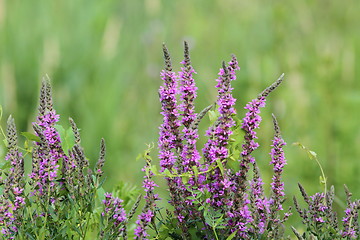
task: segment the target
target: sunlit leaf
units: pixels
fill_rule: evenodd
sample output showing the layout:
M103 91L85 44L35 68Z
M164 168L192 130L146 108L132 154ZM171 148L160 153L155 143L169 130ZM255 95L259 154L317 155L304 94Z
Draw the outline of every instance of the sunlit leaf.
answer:
M35 135L35 134L28 132L21 132L21 135L25 137L27 140L32 141L39 142L39 143L41 142L40 137Z
M216 110L209 110L208 114L209 114L210 123L213 124L214 124L217 119L218 119L220 115L218 111Z
M63 150L66 155L68 155L69 150L70 150L74 147L75 143L75 136L71 127L70 127L66 130L60 125L54 125L55 128L59 134L61 141L61 145Z

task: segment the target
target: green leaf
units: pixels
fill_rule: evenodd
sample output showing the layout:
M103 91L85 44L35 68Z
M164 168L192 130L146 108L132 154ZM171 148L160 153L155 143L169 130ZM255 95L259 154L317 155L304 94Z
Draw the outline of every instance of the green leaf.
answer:
M185 176L187 175L181 177L182 179L182 183L185 185L187 185L189 180L189 176Z
M217 219L216 220L215 225L217 226L221 224L223 221L223 216L222 215Z
M98 185L95 187L98 188L102 187L102 186L104 183L106 179L106 177L103 177L100 181Z
M205 210L204 215L204 217L205 221L208 225L212 227L213 225L213 219L211 215L205 213L207 213Z
M215 228L218 224L218 223L222 222L223 215L218 211L213 210L215 209L210 208L209 211L204 211L204 218L206 223L213 228Z
M30 141L41 142L40 137L35 135L35 134L28 132L21 132L21 135L25 137L26 139Z
M234 231L233 233L226 238L226 240L232 240L235 236L237 232L238 231Z
M0 166L1 171L3 171L10 168L11 166L10 161L5 161L1 163Z
M65 138L66 132L63 126L55 124L57 125L54 126L57 131L59 134L61 139Z
M170 169L165 169L163 172L164 175L168 177L172 177L174 175L172 174L171 173L169 170Z
M150 169L151 171L154 175L158 175L159 173L157 169L157 166L155 165L151 165Z
M32 240L36 240L35 239L31 234L31 233L27 231L25 234L26 235L28 239Z
M222 163L220 159L216 159L216 161L217 165L220 170L222 175L224 175L224 168Z
M211 125L215 123L215 122L219 117L220 115L218 111L216 110L209 110L209 112L208 112Z
M141 153L139 153L136 158L136 161L138 161L143 158L143 154Z
M193 196L189 196L185 198L191 200L196 200L198 198Z
M101 187L96 190L97 196L100 202L105 199L105 190Z
M196 180L198 177L199 170L198 170L197 166L192 166L192 167L194 174Z
M8 147L8 143L7 139L3 139L3 140L5 147Z
M240 166L239 161L238 161L232 156L231 155L226 164L226 168L228 169L232 169L234 173L235 172L238 172L240 168ZM236 155L234 152L234 156L241 156L240 155L240 153L237 154L239 155Z
M54 127L58 132L60 137L62 149L67 156L69 151L70 150L74 147L75 143L75 136L71 127L70 127L66 130L60 125L55 125Z
M66 132L66 141L68 144L70 150L75 144L75 135L71 127L69 127Z
M53 221L56 222L58 221L58 216L55 212L53 208L53 207L50 206L48 209L51 217L52 217Z

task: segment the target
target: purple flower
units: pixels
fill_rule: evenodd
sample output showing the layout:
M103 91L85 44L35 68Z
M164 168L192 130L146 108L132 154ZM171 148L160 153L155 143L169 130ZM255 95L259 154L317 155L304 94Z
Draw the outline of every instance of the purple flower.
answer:
M11 167L8 175L4 183L4 195L7 199L10 191L15 196L22 194L24 187L23 177L24 175L24 161L22 153L19 150L17 144L18 144L17 137L16 126L13 118L10 116L7 122L7 133L8 151L5 157L5 160L10 162Z
M146 211L148 212L144 212L140 214L137 221L136 222L137 227L135 228L134 232L136 236L134 239L142 239L146 240L149 235L144 227L141 226L145 225L147 225L146 226L150 224L152 219L154 216L153 212L150 210Z
M15 215L13 214L17 214L16 211L19 208L14 207L12 201L11 203L8 199L4 199L4 196L0 196L0 224L2 227L2 231L3 237L5 237L8 239L13 239L17 232L16 223L17 225L17 219Z
M20 219L22 215L21 211L25 203L24 192L24 160L21 152L19 152L17 139L16 126L13 118L10 116L7 122L7 144L8 151L5 157L5 160L10 162L10 168L7 177L3 183L4 185L3 193L0 196L0 224L2 227L2 232L5 238L13 240L18 231L17 225L20 223Z
M253 227L256 233L262 234L266 229L266 226L268 219L269 210L270 204L266 197L265 196L263 188L263 184L264 184L260 176L259 171L259 170L256 164L254 164L254 171L253 169L254 175L254 176L251 182L250 180L250 200L251 204L250 205L252 209Z
M247 211L248 207L249 200L247 199L248 195L245 194L247 186L247 175L250 167L249 164L251 163L255 164L255 159L250 155L254 150L258 148L258 144L253 140L257 138L255 130L258 128L261 121L261 117L259 115L260 111L259 108L265 106L265 97L260 96L259 98L253 100L246 105L245 109L249 110L248 111L243 119L242 128L245 132L244 138L245 142L242 146L243 150L241 153L242 160L240 162L240 170L235 173L234 180L236 187L236 191L239 199L237 200L232 208L235 216L236 216L235 221L243 224L240 229L235 229L239 231L239 237L241 237L242 229L245 227L246 223L252 222L252 218L245 214L238 214L242 211ZM260 183L256 179L253 187L257 188L256 185ZM262 216L259 216L259 220L263 218Z
M345 238L356 239L360 236L360 232L358 220L358 216L360 207L360 200L359 200L352 202L351 199L351 194L346 185L345 186L345 190L347 197L347 207L345 211L345 215L342 220L344 229L341 232L341 236Z
M103 230L100 234L100 236L104 237L103 236L110 233L112 237L119 236L121 236L126 230L125 225L127 222L127 218L126 213L122 205L123 202L124 201L116 197L114 197L109 193L105 193L105 200L103 200L104 207L104 211L101 214L107 223L107 225L106 234Z
M247 193L245 194L247 190L247 175L249 171L251 163L255 165L255 158L251 155L253 151L257 149L260 145L254 140L257 139L256 130L259 126L261 121L260 108L265 107L266 97L278 86L279 86L283 79L283 75L281 75L279 79L261 93L257 98L252 100L244 108L248 111L243 119L241 128L245 131L244 142L242 146L240 165L240 170L233 175L234 186L236 186L235 190L237 197L231 210L235 217L234 221L240 224L241 228L235 229L239 231L239 236L242 234L243 228L253 221L251 216L238 214L243 211L247 211L249 202ZM267 204L264 199L261 195L253 197L253 203L261 204L263 205L259 210L265 209ZM257 191L262 182L259 176L257 180L254 176L252 183L252 191L258 192ZM259 211L256 216L262 224L264 224L265 212L260 214Z
M247 177L247 173L249 170L249 164L255 162L254 157L250 154L259 147L259 144L254 140L258 138L257 137L255 130L259 128L260 123L262 119L260 115L260 108L265 107L266 101L266 97L275 89L280 85L283 80L284 74L282 74L279 79L263 91L259 96L248 103L244 108L248 110L243 120L241 128L246 132L244 138L245 142L242 146L243 150L241 153L242 160L240 163L240 170L238 176L241 178L237 180L241 191L245 191L245 184Z
M233 56L227 67L224 62L222 67L219 72L219 77L217 80L218 98L217 102L220 115L215 126L213 126L208 129L206 135L210 137L203 149L203 153L205 158L206 169L207 168L220 162L224 166L226 166L226 161L228 157L229 153L227 148L230 137L232 133L231 128L236 124L232 118L232 116L237 113L234 108L235 100L232 95L231 81L236 80L235 70L240 69L236 58L237 57ZM220 168L215 168L213 172L212 170L207 177L208 181L207 187L209 192L212 194L211 203L214 207L219 207L225 205L229 205L229 198L226 198L233 184L227 172L221 173Z
M56 181L59 176L60 161L68 162L68 158L64 153L62 149L60 136L55 128L55 124L59 121L59 116L53 108L51 92L51 88L49 80L43 80L40 95L39 114L36 122L32 123L37 136L39 136L41 141L36 143L36 147L33 152L33 168L31 173L29 176L32 180L33 189L32 195L36 195L40 196L47 193L48 191L53 192L55 191L56 187L59 183ZM55 197L50 197L51 202L56 201Z
M334 190L333 186L327 193L316 193L312 196L308 196L303 187L299 184L300 191L305 202L307 203L308 207L307 209L301 209L295 197L294 198L294 203L297 211L301 217L309 232L315 233L319 236L327 236L326 239L337 239L340 237L341 231L338 230L336 212L332 209L332 205L334 198ZM293 229L294 233L297 234L296 230Z
M14 195L18 195L22 194L24 189L18 187L14 187L13 190Z
M177 91L177 77L172 70L171 64L170 57L167 50L164 45L164 55L165 59L166 69L161 72L161 77L164 82L164 85L160 87L159 93L160 99L162 106L163 123L160 127L160 132L159 136L158 145L160 152L159 154L161 170L163 171L167 169L171 170L177 160L176 156L173 152L180 148L181 140L179 132L180 122L178 118L179 117L178 108L176 97Z
M38 162L37 163L38 165L33 167L33 170L30 176L34 181L38 181L34 192L40 195L44 194L48 190L47 186L50 182L54 182L58 176L60 164L59 159L67 159L67 156L63 152L61 146L61 142L60 137L57 131L54 126L59 119L59 115L56 114L55 110L52 111L48 112L43 116L39 116L37 122L33 123L37 135L41 138L42 142L41 143L37 143L38 147L33 151L37 151ZM49 190L54 192L54 189Z
M251 156L251 154L254 150L258 148L259 144L254 141L258 138L257 137L255 130L260 127L259 126L262 119L260 115L260 109L261 107L265 107L265 103L266 101L265 97L260 97L258 98L253 100L246 105L245 109L249 110L248 111L243 119L242 125L242 129L244 129L245 133L245 142L243 145L243 151L241 154L243 158L243 162L241 164L248 168L247 165L248 163L252 163L256 160Z
M216 159L225 160L228 156L228 151L226 148L229 138L232 133L231 128L236 124L232 118L236 113L234 106L236 101L237 100L233 98L232 93L231 81L236 80L235 71L240 69L235 55L230 62L228 68L223 62L223 68L221 68L218 74L219 76L216 87L218 88L218 98L217 102L218 106L218 110L220 114L216 125L207 130L206 135L210 137L210 138L203 148L203 154L206 159L208 164L210 164L216 161Z
M281 179L281 174L282 176L283 169L286 164L283 148L286 144L282 138L280 134L280 130L275 116L273 115L273 120L275 132L272 147L270 154L271 158L270 164L273 164L273 169L274 173L272 179L271 187L272 191L272 196L270 200L271 202L271 213L270 220L274 222L279 222L280 220L278 214L279 211L283 210L282 203L284 200L285 193L284 192L284 183Z
M192 172L192 166L199 166L200 155L196 148L196 141L198 138L198 130L192 126L195 121L197 117L195 110L194 102L197 96L197 88L194 80L192 75L196 73L191 65L187 42L185 42L184 59L181 63L184 65L179 73L180 83L180 90L181 94L180 98L182 102L179 107L180 111L182 112L181 116L182 116L181 122L184 127L182 131L183 135L184 145L183 143L181 154L182 172Z
M149 179L145 179L143 182L143 186L141 187L143 187L145 192L146 192L154 190L154 187L158 187L157 183L156 185L155 182Z
M148 227L152 220L155 216L155 210L156 204L155 202L159 199L158 195L153 193L154 187L158 187L158 185L151 179L154 174L151 170L151 158L147 157L147 155L145 155L146 164L142 170L142 171L146 173L144 177L143 183L143 187L145 192L144 200L145 198L145 206L144 206L140 215L138 215L138 218L136 222L136 227L134 231L135 235L134 239L146 239L147 236L149 236L147 232Z

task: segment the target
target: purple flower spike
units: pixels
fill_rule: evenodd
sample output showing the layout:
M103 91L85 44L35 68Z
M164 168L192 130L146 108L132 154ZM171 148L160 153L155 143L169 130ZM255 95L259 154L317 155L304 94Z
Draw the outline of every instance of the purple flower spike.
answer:
M358 220L359 211L360 207L360 200L357 200L353 202L351 200L352 192L351 194L346 185L344 185L347 198L347 207L345 211L345 215L342 220L344 227L342 232L341 230L341 236L348 239L357 239L360 235L360 230Z
M341 236L345 238L356 239L357 239L359 233L358 218L358 210L360 206L360 202L358 201L356 202L352 202L345 211L345 215L342 220L344 226L344 230L341 232Z
M271 159L270 164L274 165L273 169L274 173L272 179L271 187L272 193L269 202L270 206L270 210L269 219L271 231L270 232L272 238L277 238L281 228L281 224L286 221L291 214L290 210L284 214L282 218L280 217L280 213L283 209L282 203L285 201L284 184L281 178L283 171L283 169L286 164L283 148L286 144L282 138L280 133L280 129L278 123L274 114L272 114L275 133L274 132L274 137L271 152L270 151ZM330 214L328 211L326 214Z
M271 156L271 160L270 164L274 165L273 169L274 173L272 180L271 187L272 191L271 206L272 211L271 212L271 221L278 221L275 215L279 211L283 210L282 205L283 200L285 195L284 190L284 183L281 179L281 174L282 176L283 169L286 164L286 160L284 154L283 148L286 144L280 135L280 131L278 123L274 114L272 115L273 119L274 127L275 132L272 147L270 154Z
M146 240L149 235L147 232L147 230L152 221L155 216L156 201L159 200L158 194L154 194L154 188L159 186L152 180L153 173L150 168L151 166L151 158L147 155L145 156L146 164L142 170L142 171L146 173L144 177L143 184L143 188L145 192L145 196L144 197L145 201L145 205L142 210L136 221L136 227L134 231L135 235L134 239L140 240Z
M177 85L177 76L172 70L170 55L165 45L163 45L164 58L165 62L165 69L161 73L161 77L164 82L164 85L160 87L159 94L162 107L163 122L160 128L159 138L158 143L160 164L162 173L166 169L172 172L175 170L180 170L181 163L179 163L178 155L182 150L182 140L180 134L180 124L178 106L176 96L178 92ZM171 197L170 203L175 206L175 214L181 218L182 204L181 196L175 193L183 190L180 178L170 178L166 177L167 183L168 184Z
M250 168L249 163L255 163L255 161L251 154L259 145L253 140L257 138L254 129L258 128L261 118L258 114L260 113L259 108L265 106L265 100L264 96L259 98L254 100L249 103L245 107L248 111L243 121L242 127L245 131L245 142L242 147L243 147L243 152L241 153L242 159L240 166L240 170L235 173L234 180L236 186L236 190L238 197L232 207L232 211L235 217L235 222L237 222L237 226L233 229L238 231L238 236L241 237L248 231L247 225L253 221L253 219L250 213L246 214L242 214L245 212L249 212L249 204L250 202L246 193L247 183L247 174ZM256 180L252 182L252 189L254 192L258 188L260 183L259 179L253 179ZM258 196L254 196L253 202L261 200L260 195ZM263 216L255 216L258 222L262 221Z
M258 167L257 166L255 162L254 165L254 171L253 169L254 175L254 176L251 182L250 180L250 192L251 190L250 198L252 210L253 220L254 218L253 225L255 232L262 234L265 231L268 218L269 210L270 205L268 200L265 196L263 188L263 184L264 184L260 176Z
M177 203L175 206L175 213L182 225L184 232L187 232L186 227L183 223L185 218L188 217L195 219L199 216L194 213L197 212L192 203L194 201L188 199L192 193L188 191L185 185L187 184L191 187L196 188L201 187L199 179L194 178L194 167L199 168L200 164L199 163L200 155L196 147L196 143L199 136L197 127L195 127L198 115L195 112L194 102L197 96L195 82L193 78L193 74L197 74L191 64L189 50L187 42L184 42L184 60L180 63L184 64L179 73L180 87L180 96L181 104L178 106L181 113L181 123L183 127L182 132L182 145L180 149L179 173L185 173L191 176L185 183L179 178L171 179L169 183L175 187L177 192L177 196L173 195L174 199Z
M232 55L232 59L227 67L223 61L223 65L218 74L219 76L216 87L218 90L218 100L217 98L218 111L220 115L214 126L213 126L208 129L206 135L210 137L203 149L206 168L220 164L225 168L229 156L229 152L227 148L232 131L231 128L236 124L232 117L236 112L234 107L236 100L233 98L232 93L231 81L236 79L235 71L239 69L238 63L236 57ZM221 210L229 219L229 225L237 224L230 219L233 213L229 210L233 204L233 199L229 198L234 188L234 184L230 176L230 171L227 170L222 172L219 167L214 169L214 170L208 173L206 177L208 181L206 188L211 195L212 196L206 200L215 209Z
M126 231L126 227L125 225L127 222L127 218L126 213L122 205L123 200L120 199L116 197L114 197L109 193L105 193L105 200L103 200L104 207L104 211L101 214L103 218L107 221L108 226L106 232L102 231L101 230L100 237L102 240L105 236L105 234L107 234L113 237L118 236L123 236L124 232Z
M203 149L203 154L206 159L208 164L214 163L218 159L223 160L228 157L228 151L225 147L228 145L228 141L232 133L231 129L235 124L234 120L231 117L237 113L234 107L236 100L232 95L231 81L236 80L235 71L240 69L236 57L233 55L228 67L223 62L223 66L218 73L219 77L216 81L219 83L215 86L218 88L218 98L217 102L220 115L215 126L208 129L206 135L210 137L210 138ZM224 161L224 165L226 164Z
M245 117L243 119L242 128L245 132L245 142L243 145L243 150L241 154L243 158L243 162L241 163L243 166L248 168L248 163L252 163L256 160L250 154L259 147L259 144L254 140L258 138L257 137L255 130L258 128L262 119L260 115L260 108L265 107L266 99L262 96L248 103L244 108L248 110Z
M181 122L184 127L183 130L183 135L184 143L182 149L181 155L182 168L182 172L187 172L192 171L192 166L199 166L200 155L196 148L196 142L199 136L197 128L192 127L193 123L196 121L197 115L195 112L194 102L197 96L196 92L197 90L193 76L196 72L191 65L188 46L187 42L184 42L185 47L184 54L184 59L181 63L184 65L179 73L180 81L180 88L182 104L179 106L182 113L182 118Z
M17 139L16 126L13 118L10 115L7 122L7 144L8 151L5 157L5 160L10 162L11 167L7 177L5 181L3 182L4 186L3 192L0 196L0 226L2 226L2 233L4 238L9 239L14 239L18 231L18 227L16 227L20 225L20 220L22 216L22 209L25 204L24 191L24 160L21 152L19 152Z
M55 124L59 121L59 116L53 108L51 93L51 88L49 79L43 79L41 88L40 97L39 115L36 122L32 123L36 133L40 138L40 142L35 144L38 146L34 149L33 156L34 159L32 172L29 176L33 181L34 192L31 194L36 194L40 196L47 193L47 191L54 192L58 183L56 181L59 176L60 161L67 161L68 157L64 153L61 146L61 142L59 134L55 128ZM55 201L52 197L52 202Z
M179 132L180 122L178 119L179 117L177 102L176 98L177 90L177 78L175 74L172 70L170 57L165 45L163 46L166 69L161 72L161 77L164 82L164 85L160 87L159 93L160 99L162 106L163 123L160 127L160 135L158 143L158 146L160 150L159 156L160 160L161 171L167 169L171 170L177 160L176 156L174 153L173 149L178 150L181 145L181 141Z
M19 150L17 144L18 144L15 121L10 115L7 122L7 133L8 151L5 157L5 160L10 162L11 168L8 176L5 182L4 190L3 194L7 199L9 196L9 192L16 196L20 195L24 189L23 176L24 178L24 160L22 154Z
M136 220L136 224L137 226L134 231L136 237L133 238L136 239L142 239L147 240L148 238L146 237L151 236L146 232L146 228L143 226L148 226L151 222L152 218L154 217L154 213L150 210L145 211L147 212L143 212L138 216L138 220Z
M276 81L262 92L259 96L248 103L244 108L248 110L245 117L243 119L242 128L245 132L244 138L245 142L242 146L243 150L241 153L240 171L237 174L237 183L239 187L240 192L244 192L246 189L246 184L247 174L250 168L249 164L255 162L254 157L250 154L260 146L255 140L257 137L255 130L259 128L260 123L262 119L260 115L260 108L265 107L266 101L266 97L274 90L280 85L284 78L284 74L282 74L277 81Z

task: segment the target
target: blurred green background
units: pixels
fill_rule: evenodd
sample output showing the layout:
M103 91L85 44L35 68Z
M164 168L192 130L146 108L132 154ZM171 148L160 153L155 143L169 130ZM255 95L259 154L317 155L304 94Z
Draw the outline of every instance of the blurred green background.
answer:
M231 52L237 55L241 69L234 84L239 118L244 116L243 106L277 78L284 71L287 80L268 98L267 107L262 113L264 120L259 131L261 148L256 154L264 177L268 183L271 177L271 168L268 164L272 132L271 112L277 115L284 137L288 144L286 151L288 162L285 173L286 190L291 201L292 195L300 196L296 184L301 181L311 195L322 188L319 183L320 170L316 163L308 158L305 152L291 144L298 141L317 153L330 183L334 185L340 198L344 197L342 185L346 183L356 198L360 196L360 128L359 124L360 114L360 62L360 3L356 0L343 1L309 0L302 1L176 0L101 0L24 1L16 0L0 0L0 102L4 110L3 127L8 114L14 114L19 131L31 131L31 122L35 120L41 78L47 73L52 80L55 106L65 125L69 116L73 117L81 131L83 145L92 165L97 160L100 138L105 137L107 144L107 159L105 170L108 177L106 187L108 191L120 181L125 181L141 186L143 162L134 160L146 147L145 143L157 142L158 130L161 120L157 89L162 83L158 75L163 66L161 45L165 41L171 53L175 70L179 71L184 39L190 43L193 66L198 72L196 79L199 90L197 105L199 111L216 100L215 80L222 60L229 61ZM201 135L205 132L206 122L201 127Z

